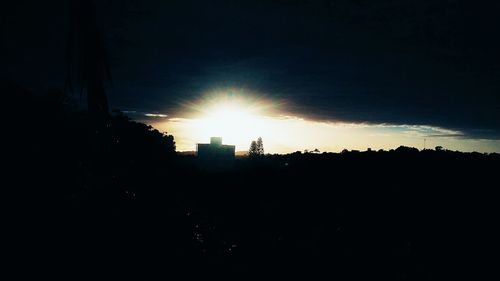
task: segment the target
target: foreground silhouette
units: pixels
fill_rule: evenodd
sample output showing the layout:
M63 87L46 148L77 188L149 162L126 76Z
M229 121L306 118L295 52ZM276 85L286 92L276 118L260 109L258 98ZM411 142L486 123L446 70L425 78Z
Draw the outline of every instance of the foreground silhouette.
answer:
M13 172L4 187L13 197L8 207L9 262L22 269L74 277L106 272L112 277L132 277L143 279L179 276L190 278L219 274L238 279L249 276L287 278L302 275L309 278L328 277L339 280L438 280L471 274L476 277L490 265L486 255L498 233L494 229L498 209L495 180L500 161L499 154L462 153L441 149L420 151L414 148L402 147L389 151L345 151L341 153L297 153L236 159L230 169L213 171L201 168L196 157L175 155L175 144L172 136L158 132L149 126L132 121L118 111L112 114L108 122L98 125L88 121L88 114L72 108L61 94L35 95L8 83L2 83L2 92L8 93L9 109L16 118L6 129L10 140L8 163Z

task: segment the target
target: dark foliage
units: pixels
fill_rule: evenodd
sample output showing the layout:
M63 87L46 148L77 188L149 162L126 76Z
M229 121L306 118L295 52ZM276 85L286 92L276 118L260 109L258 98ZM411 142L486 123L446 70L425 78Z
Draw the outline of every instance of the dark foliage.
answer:
M249 151L248 153L250 157L254 157L254 156L258 155L257 141L256 143L256 141L252 141L250 146Z
M257 154L260 155L264 155L264 150L263 141L261 137L260 136L257 140L256 146L257 148Z
M263 156L264 154L264 150L263 141L261 137L260 137L256 140L258 141L252 141L250 147L249 152L248 150L248 155L251 157Z

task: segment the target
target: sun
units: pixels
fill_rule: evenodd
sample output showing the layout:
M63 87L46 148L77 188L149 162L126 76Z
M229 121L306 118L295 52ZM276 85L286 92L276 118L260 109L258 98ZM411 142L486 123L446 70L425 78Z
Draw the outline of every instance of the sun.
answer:
M203 115L195 121L196 128L195 129L206 141L212 136L222 137L224 142L227 143L241 144L250 141L255 138L257 133L255 129L262 126L263 117L258 115L247 105L235 102L230 103L226 102L221 104L217 104L206 109Z
M232 104L224 104L211 109L210 109L205 118L213 120L217 124L221 127L227 127L233 129L243 122L243 123L247 123L250 121L255 121L256 116L252 115L249 109L242 105Z
M191 130L195 136L196 141L201 142L207 142L212 137L222 137L224 144L235 144L238 149L247 150L251 142L260 136L264 136L271 131L268 115L271 111L272 104L264 99L250 95L234 94L234 91L228 91L224 94L212 95L207 97L200 101L194 106L196 113L190 118L192 127Z

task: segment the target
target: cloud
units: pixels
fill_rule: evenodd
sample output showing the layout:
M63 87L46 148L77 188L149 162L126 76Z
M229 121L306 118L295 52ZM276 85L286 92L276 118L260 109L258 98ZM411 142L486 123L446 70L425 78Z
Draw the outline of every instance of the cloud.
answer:
M287 101L286 114L310 120L359 124L409 124L445 128L460 133L428 132L428 138L458 137L476 139L500 139L500 51L500 37L493 36L500 21L492 7L499 4L466 5L460 1L376 1L332 1L327 5L314 1L268 2L255 5L254 1L242 1L228 5L223 1L215 3L152 1L144 0L136 7L148 16L123 13L132 9L126 2L109 4L105 1L99 1L100 26L113 61L111 65L114 85L109 96L110 104L136 109L125 113L145 120L183 116L178 101L194 100L213 86L244 87L266 94L270 99ZM0 72L27 85L64 85L65 61L60 55L64 50L67 18L66 5L43 5L31 0L39 8L29 12L29 17L37 20L19 24L26 10L17 4L5 10L6 26L10 28L5 45L9 54ZM54 27L49 29L35 28L48 25ZM24 30L25 24L35 27Z
M165 118L169 116L165 114L153 113L145 113L144 116L149 117Z
M425 137L432 138L449 138L447 137L456 138L465 138L463 137L467 136L462 133L459 133L455 134L436 134L428 135Z

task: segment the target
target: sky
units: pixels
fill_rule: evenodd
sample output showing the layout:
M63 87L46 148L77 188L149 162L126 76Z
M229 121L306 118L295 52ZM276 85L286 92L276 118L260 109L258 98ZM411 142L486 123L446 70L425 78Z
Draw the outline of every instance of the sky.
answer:
M220 133L225 143L236 144L238 150L247 150L252 139L263 136L266 151L280 153L317 148L323 151L339 151L343 149L388 149L403 145L421 148L439 145L455 150L491 152L500 150L500 71L499 4L484 1L434 0L413 1L409 0L251 1L115 1L96 1L98 27L109 56L112 82L107 92L111 108L125 111L134 119L145 122L174 135L178 150L194 150L196 142L208 142L210 136ZM0 78L12 80L32 89L42 91L63 88L66 76L66 53L70 1L20 1L3 2L0 11ZM225 110L244 112L217 119L217 103L227 103Z

